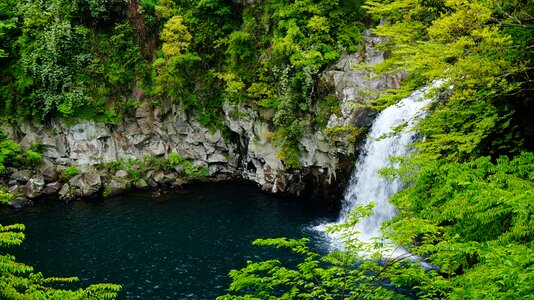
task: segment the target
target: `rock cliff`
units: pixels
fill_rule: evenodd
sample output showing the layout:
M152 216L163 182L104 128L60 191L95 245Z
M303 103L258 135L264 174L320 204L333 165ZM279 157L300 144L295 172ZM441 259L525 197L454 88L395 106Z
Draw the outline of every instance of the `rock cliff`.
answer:
M324 131L306 133L300 142L300 157L301 169L288 171L277 155L278 150L271 140L271 124L259 116L258 109L245 105L237 106L225 105L224 123L230 130L223 136L222 130L210 131L195 120L195 116L187 115L179 105L164 105L153 107L146 102L142 90L135 89L131 97L142 104L132 116L125 118L122 124L114 125L100 123L93 121L77 121L73 125L67 120L54 119L48 125L25 121L9 128L8 134L26 148L38 141L46 147L44 164L52 166L85 166L130 159L142 159L147 156L166 156L173 152L201 167L208 167L210 178L241 178L255 182L264 190L275 193L280 192L307 197L340 199L341 188L351 170L356 151L354 142L349 139L334 139L327 137ZM325 84L333 86L341 109L341 115L331 115L326 129L338 126L369 126L374 114L370 108L359 108L357 104L365 104L374 96L368 91L377 92L385 89L398 88L400 76L377 77L365 70L352 70L351 66L363 63L371 65L383 60L384 54L373 47L381 40L366 32L364 36L365 48L354 54L344 54L335 65L323 72L321 77ZM88 181L100 183L98 178L91 178L82 174L81 180L76 180L80 195L90 194L92 187L101 185L83 184ZM24 182L35 187L28 190L42 192L47 187L40 173ZM70 187L77 185L71 181Z

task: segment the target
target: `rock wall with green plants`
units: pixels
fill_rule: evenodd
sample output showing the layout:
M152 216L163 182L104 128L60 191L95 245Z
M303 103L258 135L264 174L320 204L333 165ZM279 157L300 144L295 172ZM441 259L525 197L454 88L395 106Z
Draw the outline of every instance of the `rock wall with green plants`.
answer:
M245 103L254 107L272 127L273 138L288 169L300 167L298 141L305 131L324 127L332 111L336 110L337 104L319 105L332 91L318 83L319 73L340 57L343 52L356 52L363 47L362 33L368 20L358 0L326 1L224 1L220 0L198 1L145 0L123 1L61 0L29 1L4 1L0 10L1 30L2 99L1 108L3 115L14 121L30 118L44 122L54 117L94 120L109 123L119 123L141 103L132 98L134 88L141 88L149 99L149 106L164 106L170 103L180 103L185 111L194 112L198 121L209 129L224 126L223 104L239 105Z
M372 109L362 107L379 91L399 87L400 76L374 76L367 70L352 70L351 65L361 63L371 65L383 60L383 52L374 48L380 39L363 30L370 20L356 0L330 1L156 1L28 1L5 2L0 12L2 41L0 109L9 125L5 127L10 136L26 148L39 141L45 147L44 158L57 165L80 165L131 159L142 160L146 155L166 156L170 153L177 153L201 168L208 168L211 175L224 174L256 181L264 190L305 195L330 194L329 187L335 187L338 195L351 167L356 145L362 138L373 114Z

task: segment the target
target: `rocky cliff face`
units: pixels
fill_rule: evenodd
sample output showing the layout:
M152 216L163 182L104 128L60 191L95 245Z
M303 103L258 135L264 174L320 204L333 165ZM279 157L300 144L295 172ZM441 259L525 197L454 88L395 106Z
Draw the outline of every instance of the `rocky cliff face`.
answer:
M192 116L188 116L178 105L155 107L146 104L137 109L134 116L126 118L121 125L112 125L89 121L81 121L73 125L63 120L53 120L49 124L41 125L27 121L9 129L9 135L26 147L38 142L46 146L45 165L91 165L130 159L142 159L146 156L167 156L172 151L202 167L208 167L211 178L241 178L255 182L264 190L276 193L281 192L304 196L322 197L328 195L330 199L340 199L341 186L347 178L355 155L355 145L347 139L331 140L321 131L306 134L300 142L301 154L301 170L287 170L277 155L278 150L270 140L271 126L258 115L258 111L249 106L225 106L225 123L232 133L224 138L220 129L213 132L204 127ZM355 54L346 54L330 69L322 73L322 80L334 87L341 109L341 116L331 115L327 128L350 125L369 126L375 112L367 108L357 108L355 104L365 104L373 97L369 90L376 92L385 89L398 88L400 77L375 77L367 71L352 70L351 66L361 63L374 64L383 60L384 53L375 50L374 46L380 40L365 33L365 49ZM144 104L143 91L136 89L131 97Z

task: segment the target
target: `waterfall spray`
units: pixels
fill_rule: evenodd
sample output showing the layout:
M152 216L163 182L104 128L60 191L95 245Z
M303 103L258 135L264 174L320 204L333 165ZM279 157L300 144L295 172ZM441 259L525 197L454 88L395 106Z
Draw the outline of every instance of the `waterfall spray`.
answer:
M347 220L349 212L355 207L362 204L375 203L372 215L359 221L357 229L360 233L360 240L366 241L379 236L379 230L383 222L395 216L395 209L387 200L401 189L403 184L397 179L392 181L379 175L378 170L393 166L390 157L409 154L410 150L410 144L414 141L416 133L413 128L417 120L424 112L423 108L431 101L424 96L428 89L423 89L415 92L395 105L390 106L380 113L374 121L359 157L356 162L355 169L344 196L341 213L338 222L343 222ZM395 134L391 134L393 129L406 124L401 131Z

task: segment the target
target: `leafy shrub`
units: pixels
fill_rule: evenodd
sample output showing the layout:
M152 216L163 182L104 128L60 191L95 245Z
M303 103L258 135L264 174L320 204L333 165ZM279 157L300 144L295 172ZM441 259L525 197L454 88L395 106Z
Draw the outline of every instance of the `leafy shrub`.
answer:
M315 118L315 122L322 128L326 127L331 115L333 114L337 116L341 116L342 115L340 106L338 98L335 94L329 94L324 97L318 101L316 106L317 108L317 112Z
M366 131L366 128L362 127L357 127L353 125L341 126L343 125L337 125L330 128L326 128L325 131L326 136L330 138L333 141L339 141L347 137L349 142L354 143L362 139L365 136L363 135Z
M22 151L20 145L13 141L14 140L5 139L0 142L0 172L4 171L6 166L15 166L19 164L22 160L21 151Z
M121 285L111 284L95 284L83 289L80 288L71 290L64 289L66 284L78 281L78 277L72 277L66 278L56 277L46 278L39 272L35 272L33 267L17 261L13 255L6 254L3 248L0 257L0 285L0 298L5 299L90 299L99 300L116 299L121 288ZM6 226L0 225L0 247L4 248L21 245L25 237L23 232L26 228L21 224L15 224Z
M79 170L74 166L70 166L61 171L61 175L62 179L66 181L75 176L79 174Z
M14 196L11 194L3 190L0 190L0 203L5 204L6 204L13 199Z
M42 154L34 151L32 150L28 150L24 152L24 157L27 163L32 164L30 165L35 165L42 161Z
M229 289L229 294L217 298L218 300L235 299L410 299L414 294L423 295L428 291L432 291L433 287L429 286L416 286L413 292L405 289L406 285L414 285L423 281L439 280L436 270L424 271L420 264L409 262L410 253L406 253L393 256L384 251L384 244L379 242L370 243L359 240L354 234L355 226L360 219L371 214L372 205L358 207L350 214L348 223L333 225L327 231L336 234L342 240L344 247L343 251L336 250L324 255L312 251L308 245L309 240L305 238L299 240L282 238L257 239L252 245L264 247L275 247L290 251L292 255L291 264L285 264L275 258L259 262L248 261L246 266L239 270L232 270L229 274L232 280Z
M169 169L171 169L177 166L178 165L180 165L185 162L184 161L179 154L172 152L168 154L167 163L168 164L166 164Z
M194 165L191 161L185 160L182 164L184 168L184 174L190 179L196 179L210 175L209 174L209 169L206 167L201 168L200 166L196 165Z

